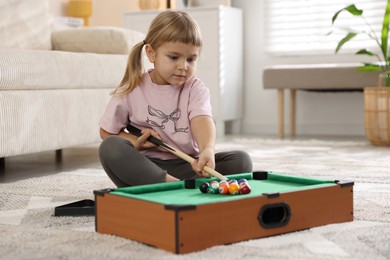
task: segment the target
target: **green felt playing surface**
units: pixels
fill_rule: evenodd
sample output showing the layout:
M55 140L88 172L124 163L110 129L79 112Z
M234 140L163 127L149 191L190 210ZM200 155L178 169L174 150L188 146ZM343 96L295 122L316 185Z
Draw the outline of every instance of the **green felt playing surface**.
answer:
M195 180L195 189L186 189L184 181L177 182L145 185L133 187L120 188L113 190L110 194L137 199L148 201L165 205L196 205L242 199L253 197L261 196L265 193L280 193L314 188L325 187L335 185L335 181L300 177L273 173L268 173L266 180L255 180L252 173L242 173L244 174L231 175L227 176L230 180L243 178L247 179L251 188L251 193L242 195L226 195L202 193L199 189L200 184L205 181L209 182L216 179L199 179Z

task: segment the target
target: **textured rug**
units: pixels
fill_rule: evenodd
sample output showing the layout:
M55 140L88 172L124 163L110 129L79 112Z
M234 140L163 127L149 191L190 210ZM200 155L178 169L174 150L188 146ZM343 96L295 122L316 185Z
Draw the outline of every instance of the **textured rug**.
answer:
M114 187L101 168L83 168L73 171L0 184L0 259L223 259L390 259L390 148L372 146L368 142L360 141L285 140L253 138L231 138L227 141L218 143L217 150L243 149L249 152L254 162L254 169L303 176L354 181L354 222L327 225L301 231L226 245L212 247L205 250L184 255L177 255L120 237L99 234L94 231L94 217L53 217L55 206L83 199L93 199L92 190ZM211 231L222 227L210 227Z

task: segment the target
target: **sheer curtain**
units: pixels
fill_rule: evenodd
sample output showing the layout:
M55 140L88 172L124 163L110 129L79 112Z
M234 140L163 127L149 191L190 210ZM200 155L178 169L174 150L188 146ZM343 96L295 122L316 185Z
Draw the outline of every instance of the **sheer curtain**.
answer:
M333 54L339 40L345 36L346 32L338 28L351 27L360 30L369 30L364 20L360 17L353 16L347 12L340 13L334 26L332 26L331 20L335 12L351 4L355 4L357 8L363 10L363 14L367 21L376 32L379 39L387 0L355 0L351 1L339 0L297 0L293 1L289 0L265 0L265 32L264 32L266 52L276 55L323 54ZM353 53L359 49L372 47L372 51L378 49L374 41L363 35L359 35L343 46L341 52Z

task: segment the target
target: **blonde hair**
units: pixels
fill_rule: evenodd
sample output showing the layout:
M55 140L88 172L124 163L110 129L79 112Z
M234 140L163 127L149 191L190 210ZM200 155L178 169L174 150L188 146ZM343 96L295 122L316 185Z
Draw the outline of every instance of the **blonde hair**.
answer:
M142 49L145 44L150 44L152 48L156 50L163 44L167 42L177 42L193 44L195 46L202 48L202 41L200 31L198 26L194 19L188 14L182 11L173 11L169 10L161 13L156 17L155 17L150 26L144 41L140 42L133 47L129 55L125 73L120 83L112 94L124 95L132 91L137 86L138 86L141 80L143 72L142 59Z

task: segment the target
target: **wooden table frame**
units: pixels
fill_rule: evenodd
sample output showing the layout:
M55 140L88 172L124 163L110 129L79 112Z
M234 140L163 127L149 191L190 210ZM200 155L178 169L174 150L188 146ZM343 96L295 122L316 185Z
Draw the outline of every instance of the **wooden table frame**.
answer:
M165 205L135 198L129 198L112 194L110 189L106 190L95 191L96 231L103 234L117 235L156 247L177 254L183 254L201 250L215 245L228 244L245 240L270 236L309 228L334 223L353 221L353 182L340 182L336 181L334 185L329 185L313 188L283 192L265 193L259 196L244 199L197 205ZM278 213L279 218L266 221L267 211ZM207 233L207 239L203 238Z

